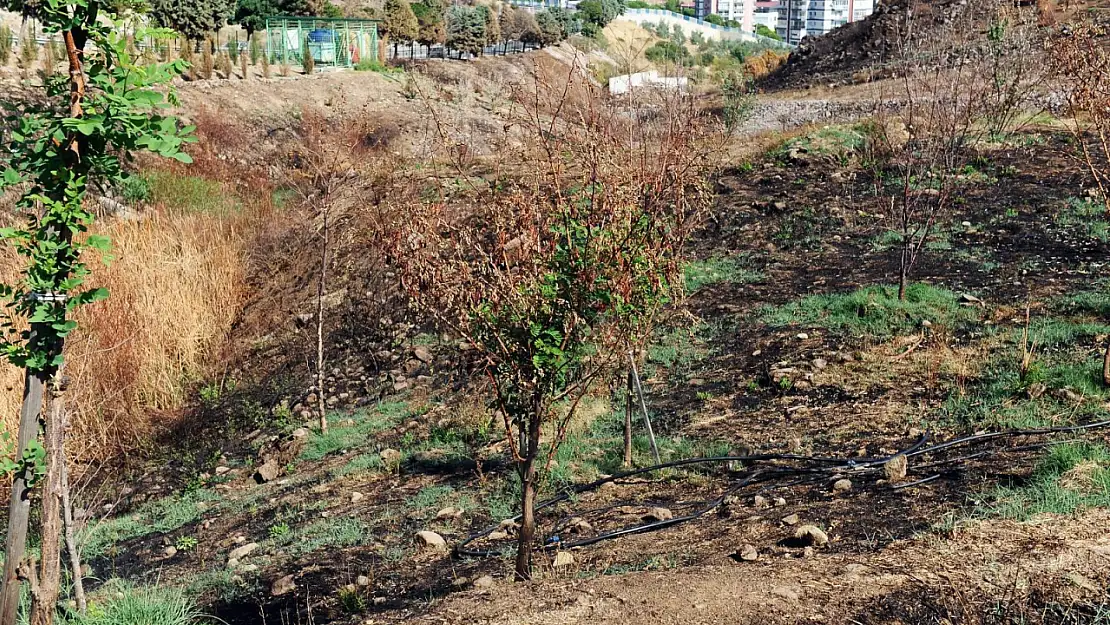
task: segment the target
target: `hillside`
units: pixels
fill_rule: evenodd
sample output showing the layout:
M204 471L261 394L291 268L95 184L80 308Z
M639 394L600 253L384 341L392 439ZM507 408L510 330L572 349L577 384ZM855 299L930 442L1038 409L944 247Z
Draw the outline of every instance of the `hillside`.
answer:
M1046 114L1024 99L993 133L990 119L935 127L964 129L959 141L936 142L885 98L902 83L869 70L889 53L908 4L895 0L868 19L802 45L756 96L705 76L689 94L646 91L612 100L568 43L516 56L411 63L370 71L179 82L175 112L198 132L189 165L142 157L126 185L106 191L99 229L117 243L112 261L92 274L112 297L89 308L71 342L78 514L91 619L136 589L165 589L205 615L179 624L562 623L1070 624L1103 622L1110 607L1110 387L1102 380L1110 314L1105 274L1110 222L1089 165L1076 159L1073 119ZM540 486L534 579L513 581L521 492L515 435L485 343L459 333L472 318L491 319L497 282L528 274L545 240L557 251L598 234L574 221L605 202L632 201L626 224L648 222L641 195L691 200L689 239L681 244L675 295L632 356L645 394L634 402L626 391L626 351L578 403L551 403L551 414L575 413L565 426L536 432L545 443L564 437ZM423 292L469 271L485 279L439 302L482 301L477 313L446 318L418 304ZM412 265L402 255L449 247L456 232L469 235L460 265ZM610 30L609 54L652 41L626 25ZM917 17L943 26L967 3L930 3ZM575 199L562 221L541 221L562 193ZM6 409L15 415L20 372L8 366ZM546 290L566 289L554 264L539 266ZM630 467L623 463L625 414L634 416ZM590 168L605 172L604 184L577 184ZM655 259L618 257L626 273ZM685 177L666 169L668 159L689 166ZM967 78L960 97L983 86ZM122 618L109 625L156 625ZM589 364L607 356L586 348Z

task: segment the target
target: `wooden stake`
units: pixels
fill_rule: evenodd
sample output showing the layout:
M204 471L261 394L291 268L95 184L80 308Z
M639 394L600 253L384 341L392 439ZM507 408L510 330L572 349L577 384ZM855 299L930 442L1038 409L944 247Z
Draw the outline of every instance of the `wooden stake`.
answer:
M635 363L633 352L628 353L630 361L631 372L636 392L637 392L645 423L656 464L661 464L661 460L651 424L638 373Z

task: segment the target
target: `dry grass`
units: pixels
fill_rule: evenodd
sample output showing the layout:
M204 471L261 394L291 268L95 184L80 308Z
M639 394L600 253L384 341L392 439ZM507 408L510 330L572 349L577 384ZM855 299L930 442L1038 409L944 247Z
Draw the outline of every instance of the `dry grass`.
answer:
M105 220L95 225L94 232L111 237L113 249L106 265L89 258L92 274L89 285L107 287L111 297L78 312L79 328L66 344L66 371L72 382L68 398L72 416L71 456L79 462L102 460L148 446L152 430L173 418L187 401L190 387L206 376L222 348L246 298L247 258L254 225L272 213L269 188L255 189L253 196L232 210L227 210L231 184L223 183L221 193L212 197L212 210L197 210L195 197L187 208L167 196L138 221ZM0 366L0 421L4 430L15 430L22 391L22 372L7 363ZM6 251L0 261L0 275L9 280L22 266L12 253ZM190 175L216 173L190 169Z

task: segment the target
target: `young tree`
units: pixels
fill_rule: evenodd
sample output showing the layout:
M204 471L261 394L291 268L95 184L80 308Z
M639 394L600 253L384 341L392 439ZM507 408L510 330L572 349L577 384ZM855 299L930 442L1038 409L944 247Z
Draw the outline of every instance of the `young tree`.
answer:
M9 63L13 46L13 34L11 28L6 24L0 24L0 66L5 66Z
M486 40L486 45L494 45L502 40L499 21L497 13L490 6L480 5L475 7L482 13L485 24Z
M430 46L438 44L442 44L446 41L445 10L439 3L434 0L411 5L418 22L418 28L417 41L424 45Z
M302 68L305 75L312 75L315 71L315 61L309 38L306 36L302 44L301 61L302 59Z
M139 68L127 50L126 38L118 36L119 10L95 0L41 0L30 9L45 31L62 37L66 47L67 79L45 84L43 98L22 103L3 118L3 148L0 152L0 188L17 190L23 225L3 229L0 233L26 261L21 281L0 287L8 315L0 346L10 362L26 370L23 406L15 458L5 464L14 473L0 605L0 625L15 625L23 579L32 581L31 625L47 625L53 623L60 584L60 540L65 457L65 416L61 401L64 338L75 329L73 310L108 296L104 290L83 288L89 272L83 259L87 251L105 249L107 240L87 235L93 216L84 206L89 185L110 186L125 178L122 165L132 152L145 150L189 163L189 157L180 151L191 132L160 112L168 106L161 88L184 70L182 61ZM39 575L24 559L32 488L43 484ZM43 391L50 384L53 407L46 415L43 442L38 441ZM0 8L12 8L22 2L0 2ZM98 53L86 54L89 44Z
M155 24L175 30L191 40L201 40L227 23L235 13L236 5L234 0L150 0L149 15Z
M446 22L446 44L450 47L460 51L476 55L480 55L486 44L486 25L484 15L475 7L457 5L448 10Z
M385 41L393 40L396 54L396 47L399 42L415 40L419 33L419 24L417 18L407 0L386 0L383 9L383 17L378 26L381 35Z
M709 198L705 177L715 145L694 103L676 97L661 105L661 115L630 128L617 110L589 107L574 114L578 122L561 125L559 133L550 133L547 119L534 110L521 123L530 141L516 162L535 164L529 173L474 190L472 195L433 203L405 197L406 222L394 237L402 284L419 310L435 318L474 347L494 405L504 417L505 437L522 487L516 570L517 579L531 578L537 492L582 397L624 363L632 339L646 334L664 306L681 296L681 261L684 242ZM538 88L537 106L558 108L560 97ZM629 136L636 138L630 153Z
M541 30L535 15L527 11L517 9L513 11L511 29L514 34L514 38L523 42L537 44L541 42Z

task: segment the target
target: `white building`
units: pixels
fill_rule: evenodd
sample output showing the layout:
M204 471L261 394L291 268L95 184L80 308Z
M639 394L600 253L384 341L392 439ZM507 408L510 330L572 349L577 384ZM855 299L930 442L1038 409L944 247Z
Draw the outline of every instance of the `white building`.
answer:
M807 36L819 36L846 24L864 19L874 11L874 0L778 0L778 22L775 30L784 40L795 45Z
M751 32L754 28L754 17L756 2L755 0L711 0L711 12L727 20L734 20L739 23L741 28L746 31Z

